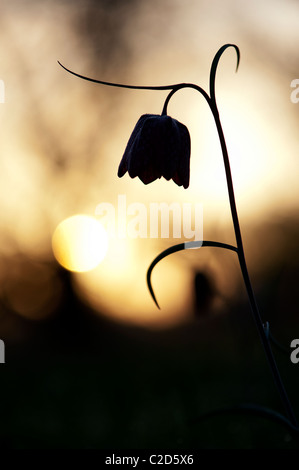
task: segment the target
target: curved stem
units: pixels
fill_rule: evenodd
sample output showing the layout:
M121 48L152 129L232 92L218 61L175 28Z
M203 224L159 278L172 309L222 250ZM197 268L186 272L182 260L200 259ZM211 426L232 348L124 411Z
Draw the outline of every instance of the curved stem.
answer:
M192 88L201 93L204 97L210 106L210 98L208 94L202 88L197 85L190 83L180 83L171 85L155 86L150 86L130 85L108 82L95 79L84 76L72 71L66 67L58 61L57 61L60 66L69 73L77 77L87 81L108 86L130 89L147 90L155 90L160 91L171 90L166 99L163 108L162 115L165 115L167 112L167 106L170 99L173 95L175 93L179 90L185 88Z
M160 307L158 303L152 287L151 279L151 275L154 268L160 261L169 255L183 250L188 249L200 248L205 246L212 247L217 247L237 252L238 251L236 247L228 244L217 242L204 240L202 241L194 241L182 243L174 245L160 253L152 262L147 271L147 284L151 295L157 307L160 309Z
M216 102L215 93L215 81L216 71L219 59L226 48L224 45L218 52L212 64L210 81L211 99L211 103L210 107L213 114L221 146L225 169L231 211L235 234L239 261L251 308L254 320L259 333L262 344L275 382L288 416L292 424L296 427L299 427L293 410L282 381L272 351L257 305L250 279L246 263L241 233L235 199L231 172L227 148ZM239 61L239 53L238 55L238 63Z
M167 110L168 104L172 96L178 91L184 88L189 88L194 89L202 94L206 100L210 107L211 105L211 101L209 95L202 88L195 84L187 83L183 83L175 86L170 92L167 96L164 103L162 112L161 114L162 116L167 114Z
M75 76L84 80L99 84L115 87L117 87L129 89L133 89L154 90L169 90L174 88L178 85L155 86L142 86L128 85L109 82L94 79L84 76L72 71L66 67L58 61L57 61L60 66L69 73Z
M69 73L77 77L87 81L108 86L124 88L128 89L149 90L156 90L160 91L171 90L169 96L166 100L168 104L168 102L173 93L183 88L189 87L194 88L198 91L209 101L210 99L207 93L200 87L194 84L188 83L181 83L169 85L157 86L149 86L131 85L115 83L103 81L87 77L74 72L66 67L58 61L57 61L60 66Z
M211 100L215 103L216 103L215 90L215 83L216 73L219 61L222 55L227 48L232 47L235 49L237 55L237 59L236 72L237 72L239 66L240 58L240 53L239 49L236 45L232 44L226 44L219 49L214 58L211 66L210 75L210 92Z
M177 84L170 92L166 98L166 99L163 106L162 115L166 115L167 113L167 107L170 100L173 95L178 91L184 88L189 88L194 89L200 93L206 100L210 107L211 109L211 100L208 94L202 88L195 84L189 83L180 83L182 84Z

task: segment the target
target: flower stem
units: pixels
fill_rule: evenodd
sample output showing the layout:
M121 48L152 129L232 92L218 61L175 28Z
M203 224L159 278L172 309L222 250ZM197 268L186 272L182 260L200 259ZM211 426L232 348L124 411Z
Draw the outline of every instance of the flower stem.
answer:
M271 347L268 336L266 333L257 305L250 279L246 263L240 227L234 193L233 184L227 148L216 102L215 97L212 97L210 104L211 111L212 111L220 141L224 163L231 211L237 246L237 252L244 282L247 292L252 313L271 371L276 385L283 403L288 416L293 426L298 427L298 423L280 375Z

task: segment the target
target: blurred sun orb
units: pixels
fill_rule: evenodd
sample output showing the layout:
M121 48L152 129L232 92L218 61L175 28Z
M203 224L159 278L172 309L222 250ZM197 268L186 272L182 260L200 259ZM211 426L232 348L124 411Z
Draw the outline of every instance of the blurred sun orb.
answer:
M104 258L108 249L108 235L102 224L93 217L79 214L68 218L62 221L55 230L52 237L52 247L54 255L58 262L65 268L71 271L78 272L84 272L89 271L97 267Z

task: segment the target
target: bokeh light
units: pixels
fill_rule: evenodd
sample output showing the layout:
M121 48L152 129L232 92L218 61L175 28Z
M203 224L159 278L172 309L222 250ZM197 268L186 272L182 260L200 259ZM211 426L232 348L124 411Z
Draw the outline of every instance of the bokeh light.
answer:
M108 246L108 235L101 223L92 217L84 215L76 215L63 220L57 227L52 238L52 246L54 254L58 262L65 268L71 271L78 272L85 272L94 269L104 258L107 252Z

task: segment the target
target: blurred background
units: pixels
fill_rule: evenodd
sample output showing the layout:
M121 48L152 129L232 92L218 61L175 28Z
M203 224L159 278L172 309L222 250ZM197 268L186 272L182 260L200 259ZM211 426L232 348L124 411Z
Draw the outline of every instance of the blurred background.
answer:
M116 207L119 195L125 195L127 203L142 202L147 208L151 202L202 203L204 239L235 244L221 152L213 119L205 101L193 90L182 90L171 99L167 112L188 127L191 137L191 183L187 190L161 179L146 187L139 179L117 178L117 169L129 137L139 117L145 113L160 114L167 92L119 89L91 83L72 76L58 65L57 60L77 73L100 80L137 85L163 85L190 81L208 90L210 65L216 52L225 43L235 43L241 50L241 61L237 75L235 50L226 50L217 70L216 95L229 153L245 251L249 269L263 320L270 322L272 332L288 351L291 340L299 337L298 308L299 252L299 185L298 143L299 105L291 101L291 81L299 77L299 3L294 0L255 1L149 0L2 1L1 5L0 78L5 85L4 102L0 104L1 137L0 142L1 187L0 198L0 338L5 341L6 364L1 367L2 412L5 425L1 428L2 447L128 448L298 447L298 443L285 429L259 417L225 416L198 423L196 419L202 412L226 405L254 401L280 410L281 405L268 371L251 316L238 263L234 253L208 248L177 253L162 261L155 269L151 280L162 310L157 309L148 292L145 273L153 258L171 245L184 239L114 239L109 231L86 252L86 243L78 234L86 229L84 216L78 225L59 235L57 227L75 214L100 219L96 214L98 204L109 203ZM278 351L278 360L298 416L298 367ZM97 265L96 250L107 242L107 249ZM86 257L91 255L91 269L85 270Z

